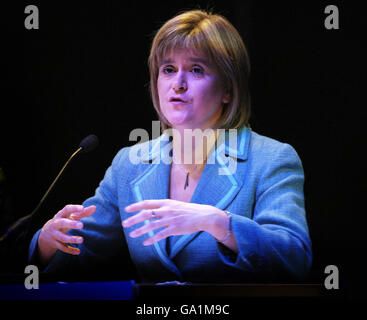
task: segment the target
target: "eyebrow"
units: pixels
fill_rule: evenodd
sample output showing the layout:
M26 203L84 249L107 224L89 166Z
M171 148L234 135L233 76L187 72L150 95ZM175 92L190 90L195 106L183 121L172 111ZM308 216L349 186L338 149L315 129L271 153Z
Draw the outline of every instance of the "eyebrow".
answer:
M209 65L208 61L202 58L196 57L190 57L188 60L192 62L198 62L203 63L203 64L208 66ZM171 63L174 61L171 59L164 59L166 60L162 60L162 63L161 61L160 66L163 66L161 65Z

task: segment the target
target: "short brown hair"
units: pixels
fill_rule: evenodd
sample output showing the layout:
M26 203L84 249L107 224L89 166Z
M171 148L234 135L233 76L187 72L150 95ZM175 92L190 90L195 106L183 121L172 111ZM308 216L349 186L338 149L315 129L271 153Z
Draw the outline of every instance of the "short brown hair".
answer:
M251 109L251 105L248 84L248 80L250 72L250 64L247 50L238 32L235 28L227 19L220 15L200 10L193 10L179 14L165 23L158 31L153 40L149 58L150 82L150 87L153 104L159 116L163 131L171 126L160 110L159 99L157 85L160 64L167 52L172 49L181 48L196 50L206 55L217 67L226 91L230 93L231 101L224 108L219 122L219 128L239 128L244 125L248 125Z

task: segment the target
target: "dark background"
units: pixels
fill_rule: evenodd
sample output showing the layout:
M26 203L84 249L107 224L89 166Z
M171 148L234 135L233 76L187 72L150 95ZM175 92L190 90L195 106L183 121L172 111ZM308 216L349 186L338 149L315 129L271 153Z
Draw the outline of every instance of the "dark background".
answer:
M190 1L145 3L106 0L101 2L77 1L20 1L15 4L3 4L2 21L2 96L0 122L1 132L0 166L4 177L1 184L0 231L18 218L31 212L69 156L76 148L82 138L93 132L100 138L100 146L93 153L82 155L71 164L42 207L40 223L45 222L67 203L80 203L93 193L119 148L134 144L129 139L129 133L136 128L144 128L151 133L151 121L157 119L150 98L148 87L149 77L147 63L151 40L156 30L167 20L182 10L197 8L210 8L228 18L240 32L248 49L252 66L250 83L253 106L251 125L254 131L290 144L295 147L303 162L306 180L305 185L306 208L314 254L314 264L308 282L323 283L325 266L332 264L338 266L342 285L354 299L364 296L364 289L360 284L364 279L362 262L366 251L366 242L363 236L363 220L366 213L359 205L359 199L363 199L361 178L363 171L362 143L363 139L363 114L366 73L364 60L366 56L364 11L357 5L339 1L310 3L306 1L288 2L240 1ZM37 5L40 13L40 30L25 30L24 25L24 7L29 4ZM338 5L341 25L339 30L325 30L325 7L329 4ZM19 263L11 269L23 271L23 266Z

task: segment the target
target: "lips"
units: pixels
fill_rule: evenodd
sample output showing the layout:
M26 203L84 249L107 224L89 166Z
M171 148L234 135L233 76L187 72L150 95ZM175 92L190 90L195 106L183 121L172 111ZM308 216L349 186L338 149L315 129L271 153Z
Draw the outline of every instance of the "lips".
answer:
M188 102L179 97L171 97L169 100L170 102L175 103L185 103Z

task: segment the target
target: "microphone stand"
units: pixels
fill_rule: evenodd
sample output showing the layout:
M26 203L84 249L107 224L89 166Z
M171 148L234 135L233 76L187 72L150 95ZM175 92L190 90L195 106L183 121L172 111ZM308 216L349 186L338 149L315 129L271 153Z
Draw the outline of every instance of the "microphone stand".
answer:
M78 153L85 153L90 151L97 147L98 143L98 138L94 135L90 135L82 140L77 150L71 155L58 174L34 210L29 214L19 219L9 227L5 233L0 238L0 257L1 255L0 271L4 270L14 272L14 271L23 272L23 270L17 269L23 265L23 266L28 262L26 253L31 237L29 234L32 220L36 215L39 209L70 162Z
M70 162L83 148L79 147L69 158L60 171L38 204L33 211L29 214L19 219L9 227L7 231L0 237L0 244L2 244L6 242L12 235L17 233L24 228L25 228L25 232L24 230L23 236L27 233L29 226L30 222L41 206L56 183L63 172Z

